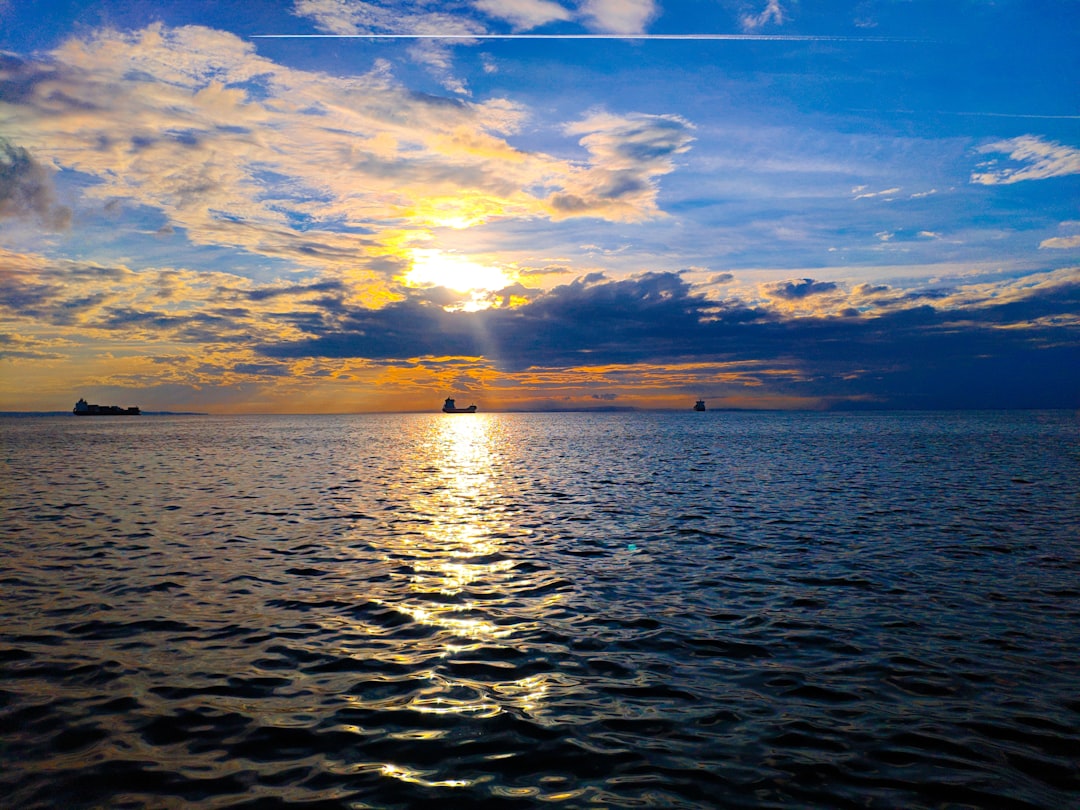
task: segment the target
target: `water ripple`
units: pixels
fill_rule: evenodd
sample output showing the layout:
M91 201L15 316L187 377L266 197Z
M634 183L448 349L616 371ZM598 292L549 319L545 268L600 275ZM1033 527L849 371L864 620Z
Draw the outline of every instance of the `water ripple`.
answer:
M1074 688L1080 677L1078 426L1070 414L709 414L408 416L5 421L0 628L0 705L3 806L24 807L573 807L1066 807L1080 801L1080 705Z

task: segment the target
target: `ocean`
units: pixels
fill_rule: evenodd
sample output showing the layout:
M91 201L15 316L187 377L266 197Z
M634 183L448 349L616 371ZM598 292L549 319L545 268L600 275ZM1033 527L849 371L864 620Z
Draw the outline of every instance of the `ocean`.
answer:
M1080 416L1071 412L692 413L0 418L0 729L0 806L7 808L453 808L524 807L948 808L1080 806Z

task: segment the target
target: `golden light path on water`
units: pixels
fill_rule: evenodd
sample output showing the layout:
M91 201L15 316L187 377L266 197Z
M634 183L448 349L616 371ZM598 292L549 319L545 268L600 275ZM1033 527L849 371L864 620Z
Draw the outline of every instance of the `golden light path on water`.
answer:
M404 597L381 602L416 623L437 629L440 648L435 662L487 664L486 671L514 671L499 652L513 649L515 635L536 626L536 618L564 597L558 593L518 599L514 593L534 585L515 572L520 561L511 556L521 538L531 533L512 521L515 484L508 472L499 445L508 439L498 415L472 414L432 417L411 458L405 459L425 481L410 494L409 510L416 522L412 529L395 536L392 557L412 560ZM547 673L505 680L467 678L454 675L437 663L423 674L430 686L416 690L404 708L420 714L490 718L510 709L535 718L550 686ZM474 780L438 778L438 773L387 761L379 767L383 776L427 786L469 787ZM513 611L500 609L513 602ZM522 617L522 605L527 605L527 615Z

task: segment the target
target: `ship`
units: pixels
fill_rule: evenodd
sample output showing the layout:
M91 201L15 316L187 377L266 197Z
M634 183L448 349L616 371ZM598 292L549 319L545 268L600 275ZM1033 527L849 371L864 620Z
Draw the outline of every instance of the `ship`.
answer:
M455 405L455 400L452 398L447 398L444 403L442 410L445 413L475 413L478 407L474 404L464 408L457 408Z
M706 411L706 408L704 400L700 399L696 401L694 406L692 410L700 412Z
M109 415L141 415L140 407L135 406L124 408L113 405L106 406L87 403L85 399L80 398L73 408L73 414L81 416L90 415L104 416Z

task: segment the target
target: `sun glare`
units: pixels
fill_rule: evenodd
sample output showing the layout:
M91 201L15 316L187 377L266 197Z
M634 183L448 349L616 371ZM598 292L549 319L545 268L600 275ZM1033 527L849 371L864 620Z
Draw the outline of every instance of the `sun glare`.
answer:
M501 269L480 264L460 256L433 249L413 249L412 254L412 269L403 277L407 285L414 286L441 286L460 293L493 292L509 286L512 282L509 276Z

